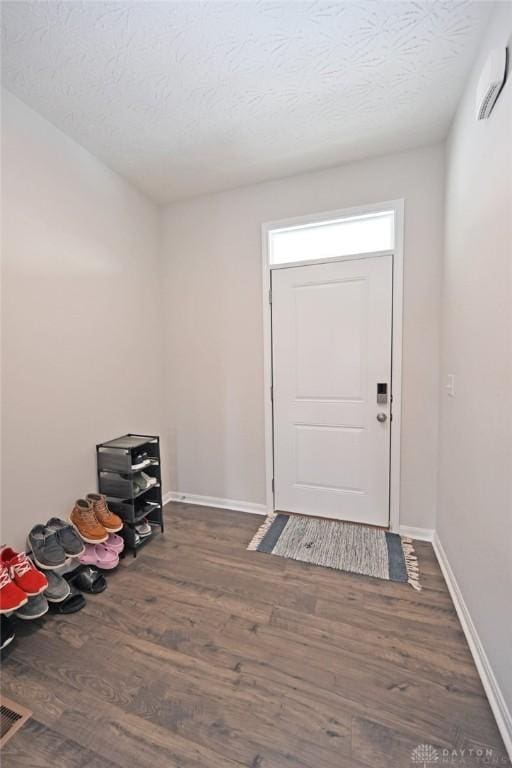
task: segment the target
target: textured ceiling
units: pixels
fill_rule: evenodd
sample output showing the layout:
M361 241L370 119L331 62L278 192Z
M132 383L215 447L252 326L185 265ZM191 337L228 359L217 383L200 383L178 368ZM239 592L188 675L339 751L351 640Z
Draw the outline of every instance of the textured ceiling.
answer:
M444 138L493 3L486 2L397 2L378 0L323 2L228 2L78 2L67 0L63 2L2 2L3 80L8 89L152 197L164 202L427 143Z

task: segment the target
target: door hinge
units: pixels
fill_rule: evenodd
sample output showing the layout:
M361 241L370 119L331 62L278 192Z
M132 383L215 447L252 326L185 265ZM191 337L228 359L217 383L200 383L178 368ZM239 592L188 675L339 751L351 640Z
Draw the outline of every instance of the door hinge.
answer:
M273 385L271 385L270 388L270 398L273 403Z
M268 296L269 300L269 304L272 304L272 288L269 288L269 294Z
M271 483L272 487L272 491L274 494L275 488L275 482L273 477Z

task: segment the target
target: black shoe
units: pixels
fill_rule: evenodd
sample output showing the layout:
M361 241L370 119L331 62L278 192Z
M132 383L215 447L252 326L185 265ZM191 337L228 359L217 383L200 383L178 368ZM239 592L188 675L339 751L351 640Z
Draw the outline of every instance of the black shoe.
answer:
M11 643L15 636L14 625L14 620L4 615L0 616L1 621L0 630L0 638L1 642L0 646L0 650L2 650L8 646Z
M148 452L140 452L133 456L132 457L132 470L140 469L147 465L148 457Z

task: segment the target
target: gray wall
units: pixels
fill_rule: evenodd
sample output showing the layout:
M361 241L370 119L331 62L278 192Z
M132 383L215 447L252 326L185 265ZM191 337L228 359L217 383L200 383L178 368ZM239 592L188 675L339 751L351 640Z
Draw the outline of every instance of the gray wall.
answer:
M446 240L443 282L442 381L450 373L455 374L456 397L441 395L439 494L437 524L438 535L509 708L512 712L512 225L512 84L510 78L489 120L475 121L475 85L490 48L506 45L512 34L512 4L499 4L460 105L447 145Z
M2 314L3 336L2 383L3 411L2 542L22 548L29 527L54 515L66 518L75 499L96 488L94 444L127 431L160 431L162 420L161 331L158 250L159 224L158 209L86 151L6 91L3 95L3 151Z
M439 291L443 237L444 155L442 146L434 146L243 188L169 206L164 209L163 242L167 379L166 398L168 439L172 447L169 483L175 491L263 504L265 500L261 223L285 218L405 197L405 215L402 450L401 463L401 524L433 529L437 467L438 380L440 295Z

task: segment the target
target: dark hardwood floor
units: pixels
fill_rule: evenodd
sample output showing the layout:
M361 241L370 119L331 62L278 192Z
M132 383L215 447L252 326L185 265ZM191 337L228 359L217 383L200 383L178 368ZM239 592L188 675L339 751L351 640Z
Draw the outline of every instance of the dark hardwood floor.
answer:
M21 624L16 642L4 661L2 681L5 695L32 709L33 718L2 751L3 768L229 768L412 768L411 751L424 742L440 749L492 748L496 764L507 765L503 745L431 546L417 541L423 591L419 593L406 585L360 577L244 550L261 519L253 515L177 504L167 505L167 533L146 546L135 561L130 556L109 579L106 593L87 597L87 607L78 614ZM478 765L469 759L452 764Z

